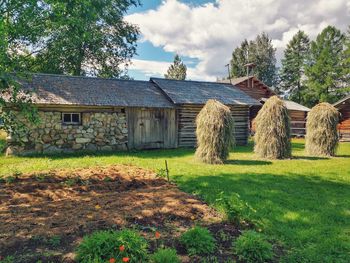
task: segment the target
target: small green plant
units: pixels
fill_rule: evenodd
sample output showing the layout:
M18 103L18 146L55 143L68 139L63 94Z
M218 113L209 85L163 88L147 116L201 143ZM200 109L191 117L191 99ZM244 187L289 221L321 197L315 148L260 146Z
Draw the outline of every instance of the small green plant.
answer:
M59 236L53 236L49 238L47 242L50 246L54 247L58 247L61 243L61 237Z
M35 177L36 180L40 182L41 182L45 181L46 177L46 175L44 174L37 174Z
M145 239L139 235L136 231L125 229L120 231L98 231L84 238L82 242L78 247L76 251L77 256L76 257L77 262L83 263L106 262L112 261L119 262L124 258L128 258L130 262L144 262L148 260L147 249L148 245Z
M154 263L180 263L180 261L178 257L175 249L167 248L163 248L165 249L158 249L151 257L151 262Z
M266 262L272 259L274 254L273 253L272 245L269 243L263 235L252 230L250 230L245 232L233 243L234 251L238 258L243 261L249 263L261 263Z
M185 246L189 254L190 255L192 255L209 254L213 252L216 246L216 242L215 239L209 231L208 229L201 227L197 226L193 228L184 233L180 238L180 242Z
M61 183L64 184L66 186L67 186L71 187L75 185L80 181L76 178L69 178L63 182Z
M14 176L8 176L4 178L6 184L11 184L15 182L17 178Z
M240 224L242 221L246 221L253 222L253 217L255 216L256 212L248 203L243 201L238 193L234 193L231 197L224 196L224 192L220 192L218 200L217 198L216 200L220 207L221 206L224 211L225 214L228 221L236 224Z
M0 263L14 263L14 257L12 256L6 256L5 258L1 258L0 256Z
M160 168L158 169L157 170L156 177L166 178L167 174L166 176L166 169Z

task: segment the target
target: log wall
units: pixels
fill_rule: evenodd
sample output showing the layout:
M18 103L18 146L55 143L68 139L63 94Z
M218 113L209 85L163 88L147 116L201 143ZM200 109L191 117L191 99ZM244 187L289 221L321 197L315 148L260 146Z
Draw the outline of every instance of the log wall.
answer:
M349 141L350 143L350 100L346 100L343 104L340 105L339 109L338 109L341 115L340 122L338 126L338 130L340 139L342 141Z
M274 95L276 95L274 92L266 88L266 86L262 83L261 82L254 79L249 79L237 84L234 85L244 92L250 96L257 100L259 100L262 98L268 98Z
M195 121L196 117L204 105L182 105L177 109L178 131L178 143L179 147L192 147L196 146L196 136L195 132L196 130L196 126ZM235 121L235 137L237 145L246 145L248 138L248 134L249 126L248 128L249 116L249 106L243 105L235 105L233 106L229 106Z

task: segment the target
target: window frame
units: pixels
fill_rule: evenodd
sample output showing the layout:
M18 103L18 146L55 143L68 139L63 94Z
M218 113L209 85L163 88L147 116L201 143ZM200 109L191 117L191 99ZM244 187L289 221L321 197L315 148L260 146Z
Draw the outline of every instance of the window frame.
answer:
M61 121L63 125L80 125L81 123L82 117L82 113L76 112L62 112L61 115ZM72 121L68 122L64 121L64 116L66 115L70 115L70 120ZM79 118L79 121L78 122L74 122L73 119L73 115L74 115L77 114Z

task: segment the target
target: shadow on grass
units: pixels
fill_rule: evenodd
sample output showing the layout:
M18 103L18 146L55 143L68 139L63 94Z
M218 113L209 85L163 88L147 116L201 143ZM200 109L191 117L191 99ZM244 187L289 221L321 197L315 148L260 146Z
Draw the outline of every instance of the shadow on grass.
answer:
M292 159L303 160L327 160L330 158L326 157L322 157L308 156L293 156Z
M247 165L247 166L251 165L255 166L256 165L270 165L273 163L269 161L253 160L239 160L233 159L235 160L229 160L225 161L225 164L236 165Z
M330 262L347 262L346 259L350 252L349 238L346 234L346 229L350 229L350 215L345 211L348 211L350 196L350 184L328 181L318 177L310 177L289 173L278 175L251 173L232 174L222 173L214 176L204 176L196 175L189 177L177 178L180 188L186 191L197 194L209 203L214 204L222 191L227 197L232 197L236 192L240 195L243 201L247 202L257 211L255 220L261 220L266 232L273 237L284 242L287 250L291 250L290 261L294 257L306 259L302 262L323 262L324 258L328 258Z

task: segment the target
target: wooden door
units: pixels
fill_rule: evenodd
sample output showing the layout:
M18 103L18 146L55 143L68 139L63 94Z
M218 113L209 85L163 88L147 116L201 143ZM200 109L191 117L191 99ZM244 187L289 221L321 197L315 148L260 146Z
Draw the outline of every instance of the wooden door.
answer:
M142 149L172 148L176 147L175 118L175 109L137 108L132 108L128 110L129 137L128 142L129 148Z

